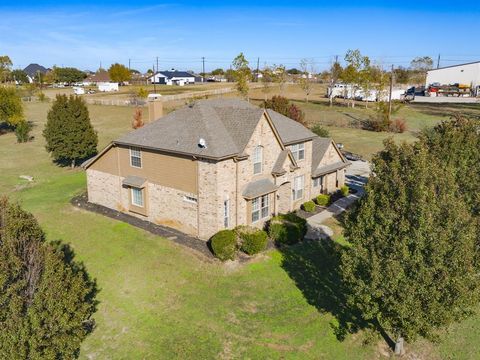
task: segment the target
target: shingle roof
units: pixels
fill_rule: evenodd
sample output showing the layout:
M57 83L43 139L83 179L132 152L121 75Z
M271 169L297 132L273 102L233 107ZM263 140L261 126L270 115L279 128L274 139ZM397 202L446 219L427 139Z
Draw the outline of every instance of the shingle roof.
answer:
M350 163L341 161L335 163L323 166L318 168L313 172L312 173L312 177L317 177L326 174L331 173L337 170L343 169L349 165L349 164Z
M263 179L248 183L246 186L242 192L242 196L247 199L250 199L276 191L278 187L274 185L272 181L268 179Z
M184 71L160 71L157 73L159 73L167 77L167 78L180 77L195 77L194 75L188 72Z
M286 172L283 167L283 166L288 155L288 151L290 151L286 149L281 152L280 153L274 165L272 170L272 174L277 175L282 175Z
M37 75L38 73L39 72L43 74L46 74L48 70L48 69L38 64L34 63L32 63L25 67L23 71L29 76L32 77Z
M306 140L312 139L318 136L299 123L289 118L270 109L267 109L267 112L272 120L272 121L280 136L283 143L287 145Z
M131 132L114 142L126 145L131 145L177 153L217 159L233 156L240 156L243 152L265 110L240 99L214 99L199 101L175 111L141 128ZM282 140L298 141L310 139L316 136L300 124L273 111L267 110ZM205 139L206 147L199 147L200 138Z
M122 182L123 185L130 186L138 188L143 188L146 181L146 180L147 179L136 176L127 176Z

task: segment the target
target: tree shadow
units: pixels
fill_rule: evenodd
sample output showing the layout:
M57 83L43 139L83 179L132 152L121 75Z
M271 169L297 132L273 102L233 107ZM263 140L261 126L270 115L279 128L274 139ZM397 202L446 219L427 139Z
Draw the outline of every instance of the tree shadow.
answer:
M340 269L340 258L343 246L331 240L319 240L305 241L295 246L285 247L280 249L283 255L282 267L295 282L296 286L301 290L308 303L314 306L322 313L330 313L337 319L337 323L331 324L335 334L339 340L343 340L348 333L353 333L370 325L362 319L361 314L348 306L346 294L342 281Z

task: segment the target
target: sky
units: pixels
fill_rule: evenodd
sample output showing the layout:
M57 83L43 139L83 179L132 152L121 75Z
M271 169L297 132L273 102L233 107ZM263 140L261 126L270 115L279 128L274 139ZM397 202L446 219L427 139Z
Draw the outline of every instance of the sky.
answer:
M0 0L0 55L9 55L16 68L23 68L30 63L38 63L46 67L56 66L72 66L84 70L96 70L101 65L105 68L116 61L144 72L155 64L158 56L159 69L172 69L201 71L204 56L206 72L219 67L228 68L233 58L242 51L252 67L276 64L284 64L287 68L298 67L302 57L310 60L319 71L329 67L336 55L342 60L347 49L357 49L382 66L407 66L415 56L430 56L436 60L440 53L440 66L480 60L480 2L467 0L460 2L439 0L411 1L256 1L246 0L239 2L227 1L131 1L32 1L28 0L17 2Z

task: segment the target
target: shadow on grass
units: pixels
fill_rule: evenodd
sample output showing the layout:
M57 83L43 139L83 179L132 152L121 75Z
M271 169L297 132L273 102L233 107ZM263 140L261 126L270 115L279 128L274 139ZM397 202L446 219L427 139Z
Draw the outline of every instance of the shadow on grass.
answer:
M313 305L321 312L329 312L337 319L337 323L331 325L335 334L339 340L343 340L348 333L353 333L369 325L361 318L360 314L347 306L346 292L342 283L340 268L340 258L343 246L331 240L320 240L318 241L305 241L294 246L287 247L280 249L283 255L282 267L295 282L297 287L301 290L309 304Z

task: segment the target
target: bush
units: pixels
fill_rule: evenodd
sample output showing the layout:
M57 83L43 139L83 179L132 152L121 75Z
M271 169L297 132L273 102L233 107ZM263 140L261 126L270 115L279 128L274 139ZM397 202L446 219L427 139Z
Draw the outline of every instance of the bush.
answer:
M311 200L306 202L302 205L304 210L307 212L314 212L316 207L315 203Z
M312 127L311 131L320 137L329 138L330 136L329 131L325 128L318 124L316 124L316 125Z
M349 187L347 185L343 185L340 189L341 194L345 197L349 195Z
M143 99L147 98L149 94L148 90L144 89L146 88L140 87L137 92L138 97L139 97Z
M317 196L316 199L317 204L321 206L327 206L330 202L330 195L325 194L321 194Z
M48 100L48 99L44 93L43 92L39 92L37 95L37 97L40 102L44 102Z
M296 243L300 241L305 235L307 230L306 225L306 220L299 217L293 213L281 215L272 218L270 222L268 231L270 238L274 240L277 245L291 245Z
M223 230L216 233L211 239L211 247L215 256L221 260L224 261L229 259L233 260L237 249L236 238L235 234L233 230Z
M391 125L390 130L391 131L397 133L404 133L407 129L407 125L405 120L403 119L395 119Z
M24 143L29 141L30 139L30 132L32 128L32 126L30 122L24 120L20 122L19 122L17 126L15 128L15 133L17 140L18 143Z
M258 253L266 249L267 243L267 234L265 231L245 226L240 226L236 228L236 232L241 242L241 250L249 255L253 255Z

